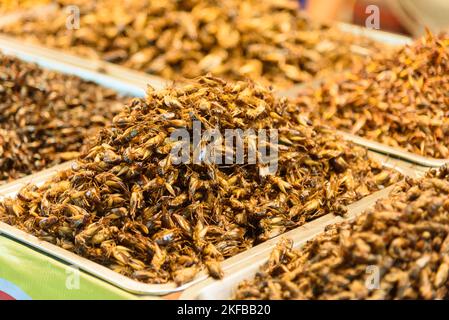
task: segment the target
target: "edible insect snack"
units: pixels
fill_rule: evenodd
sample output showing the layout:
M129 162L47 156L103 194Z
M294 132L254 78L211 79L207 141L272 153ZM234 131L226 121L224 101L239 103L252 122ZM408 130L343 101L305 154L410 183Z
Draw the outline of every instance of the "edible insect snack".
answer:
M438 171L434 170L421 179L409 179L388 198L377 203L375 207L361 215L353 222L335 225L299 250L292 250L289 240L282 241L271 255L268 263L263 266L254 279L242 282L238 287L234 297L238 299L448 299L449 249L449 167L445 166Z
M0 55L0 183L19 178L48 167L78 157L83 145L88 143L89 138L96 134L99 129L107 125L118 112L126 99L119 96L113 91L73 76L66 75L43 69L34 64L27 63L12 57Z
M209 0L178 1L174 0L142 1L102 0L96 1L74 0L59 0L60 8L41 17L29 17L17 23L3 27L2 32L48 46L66 50L89 58L105 60L169 79L194 78L208 73L233 80L254 79L264 84L284 88L296 83L301 83L315 77L344 69L373 53L386 48L366 38L341 32L337 27L318 24L307 20L300 12L297 1L291 0L229 0L225 1ZM65 5L77 5L80 11L79 25L67 29L67 21L72 22L72 16L64 9Z
M227 83L218 78L203 77L185 86L155 91L150 88L146 99L136 99L114 118L112 126L101 131L95 144L80 157L72 169L61 172L52 180L41 187L31 185L24 188L15 199L7 199L0 206L0 220L18 227L41 238L106 266L122 274L147 283L188 282L205 267L213 277L221 278L222 272L218 262L250 248L259 243L329 212L344 214L346 205L401 179L401 174L387 169L368 157L366 149L342 140L327 128L310 126L300 117L287 116L291 106L283 99L275 99L273 93L264 87L248 82ZM203 138L198 143L194 143L197 132L194 126L199 123L202 138L209 130L250 130L269 129L278 131L278 140L264 143L277 146L277 170L269 170L263 162L251 163L245 159L254 148L252 135L244 136L245 161L221 164L213 161L195 161L191 156L180 162L173 150L183 141L174 139L172 134L180 131L188 134L187 145L196 154L203 155ZM222 146L225 155L232 158L237 149L237 144Z
M323 123L348 132L395 147L399 147L411 152L424 156L436 158L449 158L449 39L446 35L436 36L428 34L412 45L403 47L395 54L370 59L366 64L335 80L326 81L317 89L305 90L296 101L301 110L310 113L310 118L317 123Z

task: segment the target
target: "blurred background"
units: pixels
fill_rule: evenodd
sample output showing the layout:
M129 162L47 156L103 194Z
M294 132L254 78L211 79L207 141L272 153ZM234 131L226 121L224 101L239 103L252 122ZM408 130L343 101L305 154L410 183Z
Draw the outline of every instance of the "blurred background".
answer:
M323 21L331 21L336 20L365 26L367 20L373 11L366 11L370 5L374 5L379 8L380 22L380 29L382 30L414 36L422 35L425 31L425 26L434 32L439 32L445 30L449 30L449 0L341 0L300 0L302 6L313 18Z

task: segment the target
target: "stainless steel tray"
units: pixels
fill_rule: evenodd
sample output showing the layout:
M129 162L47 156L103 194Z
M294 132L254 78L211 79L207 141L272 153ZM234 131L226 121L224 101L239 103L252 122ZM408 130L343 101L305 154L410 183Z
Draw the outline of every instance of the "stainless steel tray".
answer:
M357 135L338 130L338 132L344 139L365 147L371 150L397 158L425 167L439 167L449 162L449 159L441 159L426 157L413 153L398 147L393 147L382 143L367 139ZM294 86L286 90L275 92L275 95L280 98L283 97L293 99L298 96L300 92L306 88L318 88L323 82L332 78L333 77L338 77L339 73L324 79L318 79L308 83Z
M365 147L371 150L392 156L398 158L426 167L439 167L447 163L449 163L449 159L440 159L424 157L402 149L393 147L374 141L358 136L341 131L338 133L346 140L348 140Z
M337 27L342 31L353 35L364 36L377 42L393 46L401 46L413 43L413 38L405 36L387 32L373 29L369 29L352 24L342 23L336 23ZM329 78L337 77L345 72L341 72L337 72L321 78L317 78L314 80L304 83L298 84L286 89L282 89L275 92L276 96L281 97L292 98L296 97L299 92L305 88L310 87L316 88L324 81ZM353 52L360 55L370 55L371 53L366 51L365 49L354 44L353 47Z
M377 42L395 47L410 44L414 41L410 37L374 29L370 29L355 25L346 23L336 23L337 27L342 31L351 34L359 36L364 36ZM280 97L294 98L302 89L309 87L317 87L325 80L345 73L343 71L302 84L295 85L287 89L279 90L276 94ZM370 55L370 52L365 52L366 50L354 44L353 52L362 55Z
M0 33L0 49L2 49L7 53L16 55L27 61L35 62L45 67L58 71L77 75L85 79L95 81L106 86L109 84L114 88L122 84L115 81L121 80L125 83L132 84L140 89L136 93L135 88L130 87L132 95L138 96L143 96L148 84L157 89L162 89L173 82L159 77L136 71L111 63L105 61L83 58L73 54L67 53L63 50L53 49L37 44L26 43L19 38ZM19 21L28 17L45 17L60 9L55 4L49 4L22 11L17 11L0 18L0 27ZM98 76L98 74L106 74L112 78L103 78ZM128 87L125 84L124 88Z
M336 131L346 140L354 142L354 143L365 147L370 150L384 154L407 161L426 168L433 167L439 167L449 162L449 159L441 159L426 157L413 153L397 147L388 146L388 145L371 140L339 130ZM316 80L307 84L303 84L295 86L287 90L279 91L275 93L277 97L295 98L299 93L302 90L307 87L317 87L325 80L321 79L320 80Z
M407 151L401 148L391 146L371 140L353 134L338 130L338 133L346 140L354 142L354 143L365 147L371 150L410 162L423 167L439 167L449 162L449 159L441 159L426 157ZM275 93L277 97L295 98L304 88L309 87L315 88L321 84L326 79L321 79L308 83L295 86L287 90L280 91Z
M263 264L267 262L270 254L281 237L293 240L293 246L296 250L301 247L307 242L323 232L327 226L344 221L349 221L361 214L367 209L373 206L379 199L388 197L388 194L397 186L393 185L383 190L369 196L353 204L348 206L348 212L345 217L335 216L331 214L326 215L282 235L267 242L265 250L260 250L244 261L229 268L226 273L225 278L221 280L217 280L210 278L189 288L180 295L180 299L185 300L227 300L232 298L234 291L239 283L244 280L253 278ZM416 169L411 176L416 177L421 177L425 172Z
M207 279L208 275L205 271L201 272L193 281L178 287L173 283L158 285L160 284L145 284L121 275L107 268L47 242L41 240L16 228L1 222L0 223L0 232L18 241L26 244L49 255L62 260L69 264L77 266L82 270L118 287L132 293L144 295L163 295L183 290L195 284ZM69 168L72 162L68 162L21 179L0 187L0 200L6 197L14 197L21 188L29 183L33 183L37 185L41 185L59 171ZM270 252L277 243L277 238L273 238L246 251L224 261L221 265L225 275L231 275L234 271L234 267L252 259L256 256L263 256ZM415 177L421 174L411 164L376 153L370 152L370 157L379 161L386 167L393 168L400 172L405 176ZM285 234L286 236L297 233L301 235L311 232L315 235L316 228L324 223L332 223L337 217L329 214L290 232ZM367 202L374 203L376 200L386 196L391 187L375 193L349 206L350 212L357 211L362 211L366 206Z

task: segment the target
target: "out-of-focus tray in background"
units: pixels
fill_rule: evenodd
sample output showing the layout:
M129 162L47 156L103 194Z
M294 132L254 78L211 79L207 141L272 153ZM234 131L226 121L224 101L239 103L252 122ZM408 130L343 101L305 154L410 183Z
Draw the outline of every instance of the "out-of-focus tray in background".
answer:
M163 295L184 290L193 285L209 279L208 274L204 271L200 272L194 280L181 286L177 286L173 283L161 284L147 284L133 280L117 273L108 268L47 242L43 241L12 226L0 222L0 232L16 240L61 260L122 289L131 293L143 295ZM285 236L301 239L309 234L316 234L326 225L340 219L330 213L320 218L282 235L267 241L222 262L221 266L225 274L225 280L234 273L235 266L253 260L255 256L264 257L274 248L279 238ZM31 182L38 186L43 184L60 171L71 167L71 162L57 166L18 180L0 187L0 200L6 197L15 197L21 188ZM385 167L392 168L408 177L417 177L423 172L416 170L412 164L408 163L379 154L370 152L369 156L383 164ZM392 186L362 199L348 206L351 215L361 211L379 199L387 196Z

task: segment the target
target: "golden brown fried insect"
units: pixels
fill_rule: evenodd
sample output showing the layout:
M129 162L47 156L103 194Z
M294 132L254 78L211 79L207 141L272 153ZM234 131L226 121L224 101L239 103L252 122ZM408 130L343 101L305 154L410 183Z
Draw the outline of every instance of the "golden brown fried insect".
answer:
M16 58L0 55L0 72L1 76L0 91L1 110L0 121L0 184L9 180L13 180L63 162L77 158L81 150L89 145L93 136L108 123L120 110L122 105L127 99L118 95L111 90L103 88L95 84L73 76L66 75L43 69L34 64L24 62ZM58 186L61 190L54 189L55 194L68 187L67 181L62 181Z
M326 80L316 88L308 88L301 93L297 100L297 104L301 111L309 113L309 117L316 123L324 124L392 146L402 148L410 152L428 157L449 159L449 126L447 93L449 89L449 38L447 34L436 36L429 33L412 44L402 47L394 54L375 55L343 75Z
M106 128L97 136L96 143L84 152L72 169L61 172L41 187L27 186L16 199L8 199L0 204L0 219L45 239L49 240L132 278L149 283L175 282L181 284L191 280L203 269L216 278L222 277L221 261L327 213L342 213L346 205L360 199L362 194L355 190L364 190L369 194L401 179L401 174L383 167L367 156L367 150L345 141L331 130L321 127L313 127L302 119L292 120L288 117L283 117L292 106L284 99L278 100L269 89L250 82L229 83L213 77L201 77L185 87L170 87L161 91L149 90L147 99L135 100L114 118L112 126ZM258 164L189 162L176 164L167 160L167 154L159 151L172 144L169 138L172 131L185 123L187 132L193 134L193 119L200 119L205 128L253 130L262 128L278 130L281 142L288 139L289 143L279 147L278 170L266 176ZM248 117L246 110L263 105L263 112L257 112Z
M17 11L25 10L30 9L34 7L41 6L49 4L52 0L3 0L0 4L0 13L9 13Z

